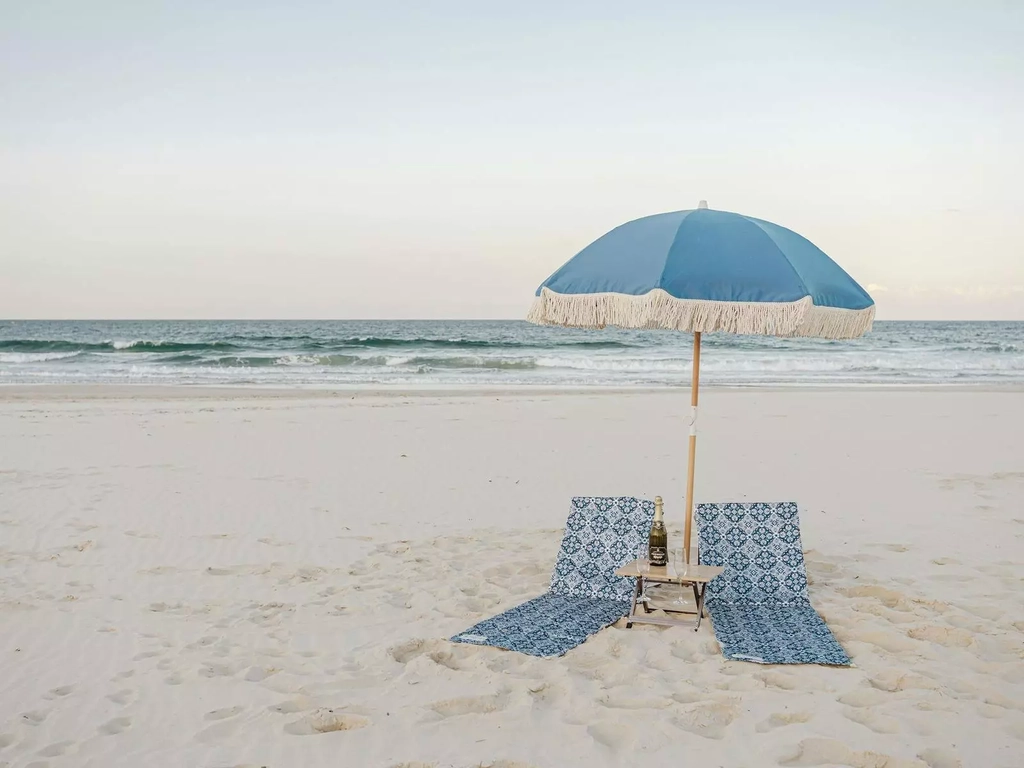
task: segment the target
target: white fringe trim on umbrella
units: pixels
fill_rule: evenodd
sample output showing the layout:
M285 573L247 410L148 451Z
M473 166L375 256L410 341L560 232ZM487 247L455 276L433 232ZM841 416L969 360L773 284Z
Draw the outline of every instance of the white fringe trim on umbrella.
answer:
M737 334L787 336L809 336L830 339L858 338L871 329L875 312L875 305L862 310L855 310L815 306L809 296L794 302L739 302L679 299L659 288L642 295L611 293L579 294L559 294L544 288L533 304L527 318L531 323L586 328L602 328L609 325L627 328L668 329L692 332L722 331Z

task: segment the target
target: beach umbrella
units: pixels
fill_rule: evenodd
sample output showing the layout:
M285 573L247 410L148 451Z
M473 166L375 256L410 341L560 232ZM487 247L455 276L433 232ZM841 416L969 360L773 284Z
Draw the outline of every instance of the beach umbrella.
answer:
M533 323L581 328L671 329L693 333L690 429L683 550L686 563L690 560L701 334L707 332L835 339L857 338L870 330L875 312L874 302L865 290L821 250L805 238L779 225L736 213L711 210L703 200L697 209L648 216L619 226L586 247L548 278L538 289L527 319Z

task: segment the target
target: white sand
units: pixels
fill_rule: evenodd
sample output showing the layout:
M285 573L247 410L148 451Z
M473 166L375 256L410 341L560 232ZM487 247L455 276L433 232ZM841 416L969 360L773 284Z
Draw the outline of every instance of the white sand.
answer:
M687 392L617 395L285 396L103 390L0 390L0 766L486 766L555 768L605 765L978 767L1024 766L1024 393L951 391L912 392L712 391L704 395L698 461L699 500L797 500L801 506L813 600L855 661L856 668L770 667L722 660L709 624L698 634L680 628L612 627L558 660L448 643L444 638L545 589L571 495L664 495L674 524L681 520Z

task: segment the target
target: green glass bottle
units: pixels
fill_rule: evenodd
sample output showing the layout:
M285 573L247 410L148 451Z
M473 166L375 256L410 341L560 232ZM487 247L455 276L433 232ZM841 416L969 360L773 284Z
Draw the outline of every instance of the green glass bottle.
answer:
M655 515L649 536L648 557L652 567L665 567L668 563L668 550L667 531L664 524L663 515L663 500L659 495L655 499Z

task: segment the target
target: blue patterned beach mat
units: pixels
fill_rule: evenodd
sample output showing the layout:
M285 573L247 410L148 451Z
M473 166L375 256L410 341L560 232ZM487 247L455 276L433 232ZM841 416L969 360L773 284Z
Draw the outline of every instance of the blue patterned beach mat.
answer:
M537 656L560 656L582 643L589 637L625 616L629 610L631 603L603 598L577 598L549 592L519 605L503 613L483 621L451 639L456 642L487 645Z
M726 658L769 664L806 664L850 665L850 660L808 598L805 567L800 537L798 506L791 502L761 503L698 504L695 515L698 527L700 560L701 564L725 566L725 572L708 584L706 603L716 637Z
M487 645L541 657L561 656L629 612L635 580L613 574L616 569L633 559L647 539L654 513L653 502L631 497L578 497L572 499L572 507L552 576L549 592L481 622L451 638L454 642Z

